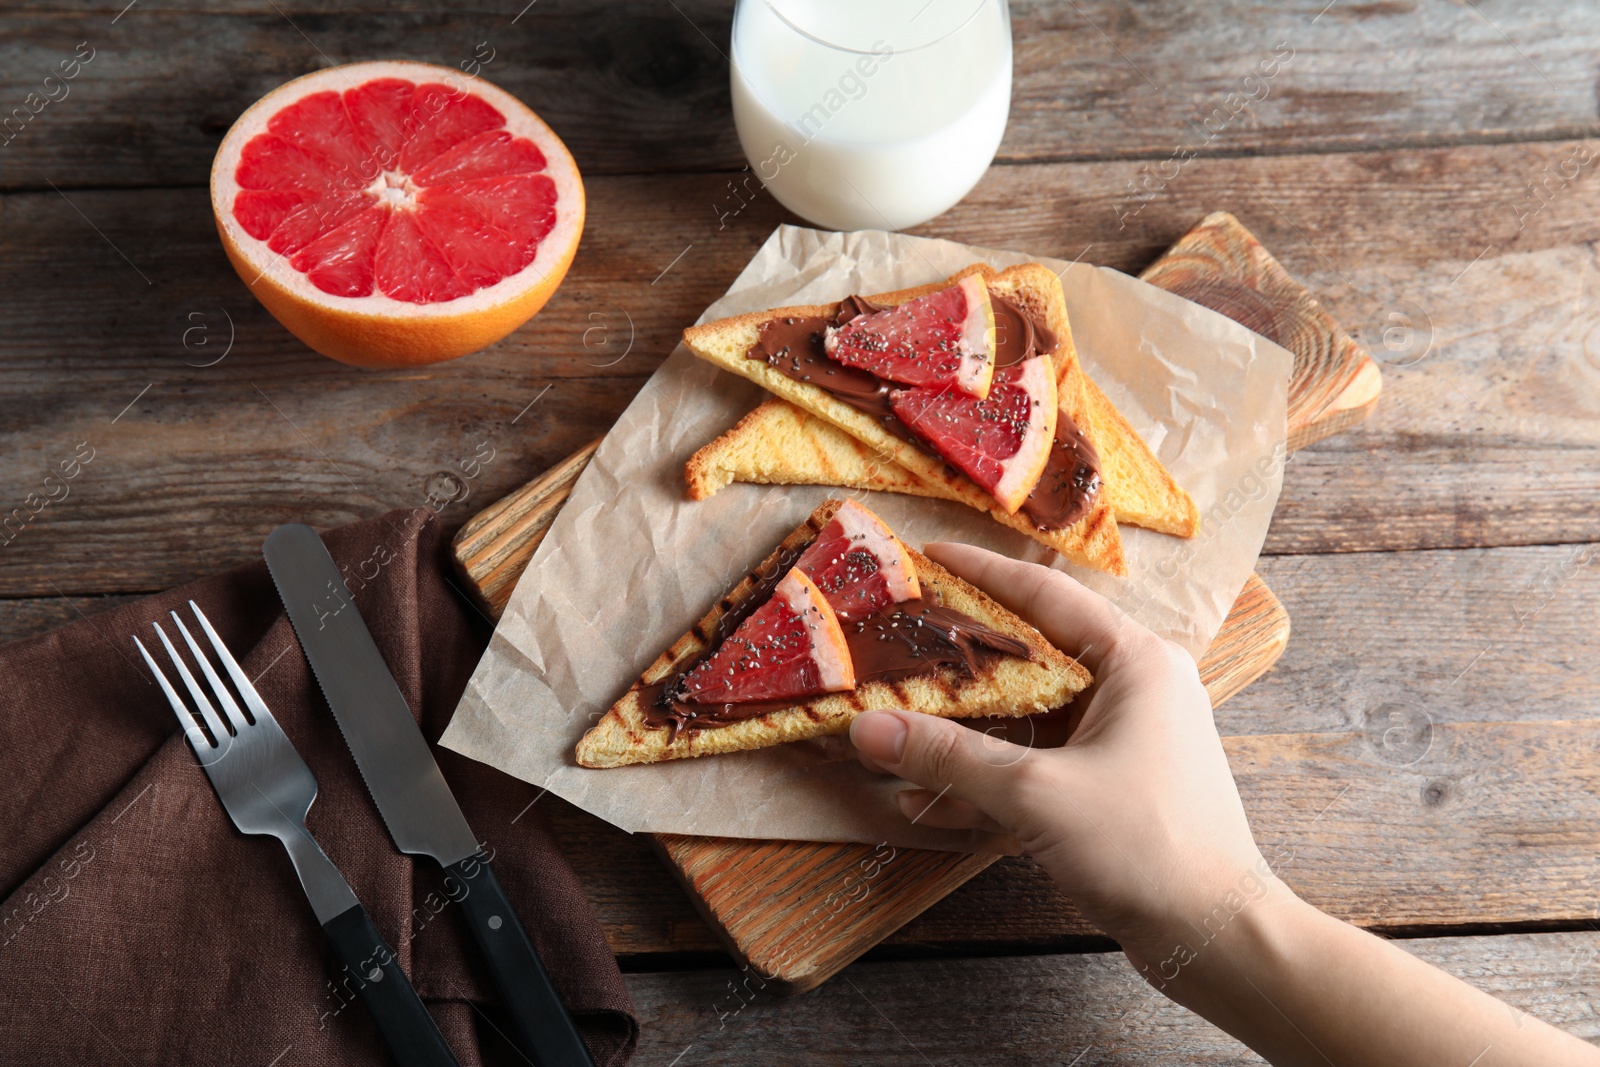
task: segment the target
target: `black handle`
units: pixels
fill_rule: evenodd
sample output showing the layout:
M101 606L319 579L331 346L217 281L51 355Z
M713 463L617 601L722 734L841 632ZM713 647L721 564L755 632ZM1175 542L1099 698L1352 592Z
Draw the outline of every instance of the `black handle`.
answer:
M471 934L481 948L495 982L505 1000L521 1046L538 1067L593 1067L593 1060L563 1004L533 946L487 860L475 856L445 867L447 874L460 882L460 899Z
M353 986L373 1016L395 1062L402 1067L460 1067L456 1058L398 963L397 956L380 935L363 906L358 903L322 925L346 971L340 985L345 988Z

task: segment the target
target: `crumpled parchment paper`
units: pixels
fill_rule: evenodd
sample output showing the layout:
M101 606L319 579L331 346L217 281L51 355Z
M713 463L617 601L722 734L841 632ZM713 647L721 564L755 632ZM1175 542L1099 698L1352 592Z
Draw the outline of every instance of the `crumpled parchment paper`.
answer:
M441 743L552 792L626 830L756 838L850 841L971 851L1005 850L1010 839L913 825L901 815L891 796L902 784L864 772L842 738L650 765L598 770L576 766L573 747L642 671L821 501L845 490L734 484L703 503L688 502L682 477L685 459L768 396L760 387L701 362L680 346L648 382L609 433L523 575ZM887 232L832 233L781 225L702 321L782 305L821 303L936 281L980 259L999 268L1036 260L1061 273L1074 339L1083 364L1201 507L1204 528L1192 541L1123 526L1130 576L1126 580L1070 566L1032 540L956 503L883 493L862 496L908 544L955 539L1060 567L1122 605L1143 623L1199 656L1213 637L1258 557L1281 486L1290 353L1219 314L1110 269Z

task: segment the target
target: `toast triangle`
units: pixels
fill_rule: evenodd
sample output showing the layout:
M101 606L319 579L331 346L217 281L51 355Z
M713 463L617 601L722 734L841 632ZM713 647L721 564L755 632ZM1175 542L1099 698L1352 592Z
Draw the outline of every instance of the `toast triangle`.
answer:
M584 767L603 768L749 750L845 732L855 717L868 710L905 709L951 718L1028 715L1064 705L1093 680L1082 666L1050 644L1032 627L983 593L909 548L925 598L936 600L1026 644L1034 658L994 657L969 677L952 668L894 682L867 681L853 691L833 694L726 726L681 732L669 740L669 730L646 725L640 687L658 682L705 650L706 639L722 616L758 593L762 575L770 575L783 554L797 551L817 535L842 502L825 501L783 543L646 670L641 677L582 738L576 749L577 762Z
M1007 513L990 495L939 458L885 431L874 418L803 382L797 382L760 361L745 358L763 323L780 316L830 316L838 305L771 309L711 322L684 331L684 343L696 356L757 383L811 416L838 429L865 447L868 466L880 466L897 485L892 491L911 492L910 485L921 484L927 491L918 494L960 501L1058 551L1073 562L1123 577L1128 571L1114 512L1102 495L1084 518L1066 530L1040 531L1024 515ZM1060 404L1082 428L1093 420L1083 373L1077 359L1058 277L1041 264L1024 264L1001 272L977 263L943 282L870 297L875 302L890 306L938 290L972 274L982 274L990 291L1005 297L1040 320L1059 341L1051 358L1056 369ZM733 481L733 474L719 468L714 455L696 468L697 455L687 470L691 497L702 498ZM842 446L826 450L824 458L847 462L849 448ZM754 435L765 423L759 419L746 430ZM915 482L904 481L893 466L901 467ZM788 478L787 483L814 482L813 478ZM746 438L741 447L760 449ZM778 478L752 479L779 483Z

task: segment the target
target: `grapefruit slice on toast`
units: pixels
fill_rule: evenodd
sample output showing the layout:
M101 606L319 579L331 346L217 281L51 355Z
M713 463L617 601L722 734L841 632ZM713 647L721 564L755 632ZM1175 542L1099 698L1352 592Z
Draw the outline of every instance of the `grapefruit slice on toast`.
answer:
M211 174L211 202L225 252L254 294L283 325L313 349L338 360L364 366L409 366L459 357L503 338L541 308L564 277L577 248L586 209L583 186L573 158L551 129L515 97L481 79L449 68L414 62L367 62L326 69L293 80L264 96L238 119L219 147Z
M1052 361L1038 356L995 371L988 397L981 400L947 387L919 387L896 392L890 397L893 412L909 429L994 498L1007 513L1015 513L1035 487L1047 461L1056 429L1058 400Z
M738 428L691 458L686 468L690 499L704 499L732 479L774 484L826 484L917 493L957 500L1036 540L1074 562L1119 576L1127 574L1127 564L1112 507L1098 506L1077 525L1061 530L1041 530L1022 508L1013 513L929 446L896 432L873 412L865 411L810 382L794 380L766 362L747 358L764 324L779 316L837 316L840 304L828 304L753 312L702 324L684 331L683 342L696 357L764 388L794 408L774 418L774 406L765 403L745 417ZM1052 269L1033 262L998 272L978 262L945 282L867 297L878 305L895 305L955 284L968 274L983 274L991 299L1002 297L1042 324L1056 341L1053 351L1039 355L1054 364L1058 402L1094 442L1093 417L1084 404L1084 376L1076 354L1060 280ZM1112 492L1112 478L1108 469L1101 505Z
M981 399L987 395L994 369L995 319L983 277L970 274L957 284L880 311L858 316L840 326L829 328L823 344L828 355L840 363L869 371L881 378L909 386L951 386Z
M919 582L908 550L877 515L854 500L846 500L794 565L812 579L841 622L864 620L891 605L920 597Z
M840 621L814 582L796 566L778 583L771 598L741 623L722 645L683 679L685 699L701 704L787 700L852 689L855 685L854 670Z

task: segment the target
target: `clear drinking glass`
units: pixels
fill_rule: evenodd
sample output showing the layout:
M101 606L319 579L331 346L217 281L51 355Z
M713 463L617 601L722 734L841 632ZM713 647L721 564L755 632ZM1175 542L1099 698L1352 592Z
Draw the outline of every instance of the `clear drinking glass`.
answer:
M737 0L732 33L732 98L735 123L752 171L781 204L815 224L836 229L903 229L934 218L959 201L979 180L994 156L1008 119L1012 74L1012 44L1007 0Z

